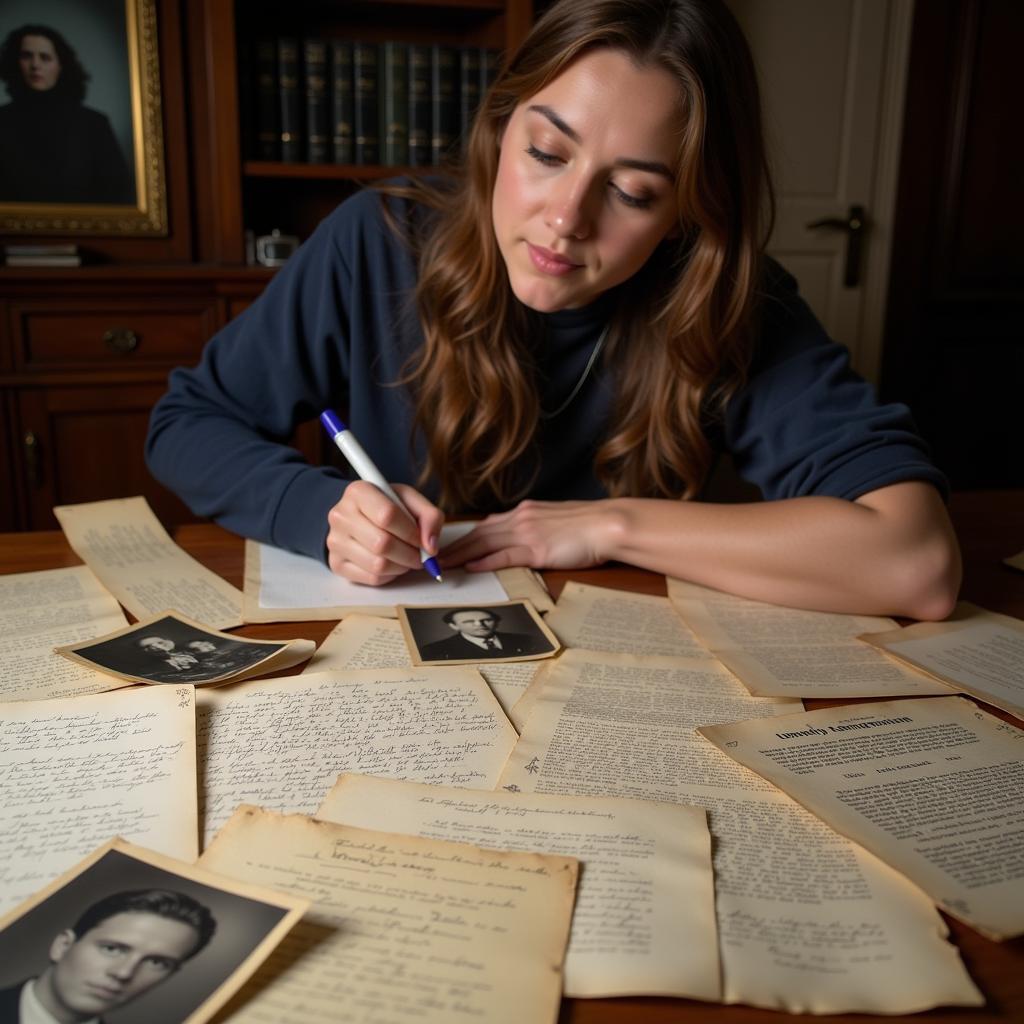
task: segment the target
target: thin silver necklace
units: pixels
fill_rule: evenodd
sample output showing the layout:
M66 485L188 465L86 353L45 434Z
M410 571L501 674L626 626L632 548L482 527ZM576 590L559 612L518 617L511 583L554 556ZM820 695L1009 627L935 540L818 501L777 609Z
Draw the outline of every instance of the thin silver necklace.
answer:
M583 371L569 395L557 408L551 411L540 410L539 415L541 419L551 419L559 415L567 408L577 395L586 381L604 345L610 330L610 324L606 324L594 346Z

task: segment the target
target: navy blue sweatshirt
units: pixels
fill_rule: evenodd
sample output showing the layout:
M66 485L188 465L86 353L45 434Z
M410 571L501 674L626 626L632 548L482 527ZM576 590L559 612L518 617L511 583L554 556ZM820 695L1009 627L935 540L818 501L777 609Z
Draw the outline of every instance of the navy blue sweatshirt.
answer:
M146 450L150 470L196 512L239 534L324 560L328 510L338 501L348 481L333 467L311 465L285 442L299 422L315 418L324 408L337 408L387 480L415 485L424 460L422 438L412 437L412 402L405 388L396 384L408 359L423 343L414 305L415 255L384 219L381 195L365 190L339 206L275 276L258 300L210 340L197 367L172 371L168 391L153 410ZM878 405L869 385L850 371L846 349L830 341L796 290L792 277L775 272L761 317L761 332L746 386L729 403L724 421L709 436L716 449L729 451L741 476L759 486L766 500L813 494L852 499L879 487L906 480L927 480L945 491L945 479L931 464L904 405ZM536 440L537 475L529 496L544 499L596 499L606 495L592 470L593 455L609 431L615 367L596 365L575 398L561 414L541 421ZM605 295L587 308L538 316L544 338L538 349L538 384L543 409L556 410L573 390L610 312L611 298ZM388 198L398 223L407 223L406 201Z

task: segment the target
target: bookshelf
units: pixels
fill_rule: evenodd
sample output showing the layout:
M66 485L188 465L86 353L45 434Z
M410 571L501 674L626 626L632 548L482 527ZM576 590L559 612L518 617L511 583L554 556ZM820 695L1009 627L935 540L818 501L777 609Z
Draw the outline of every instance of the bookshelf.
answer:
M405 173L431 173L431 166L316 163L255 159L252 144L257 96L253 53L259 40L290 38L299 42L309 39L378 45L385 42L489 49L503 54L516 47L533 21L533 0L297 0L287 5L265 0L187 0L186 20L192 39L189 74L193 95L208 94L208 102L196 112L196 135L207 144L196 151L195 171L206 202L196 222L201 258L233 265L245 262L244 231L266 234L275 228L304 239L327 213L359 184Z
M533 0L243 0L155 0L168 211L167 235L152 237L0 234L0 243L73 243L90 255L89 265L71 268L0 268L0 495L0 530L55 529L52 506L142 493L165 524L173 525L193 519L183 505L148 476L142 453L149 412L173 366L195 364L207 338L252 303L275 273L271 268L246 265L246 230L268 235L273 228L304 239L327 213L359 185L388 176L431 168L349 164L303 164L255 160L246 149L246 118L252 96L246 56L256 38L281 36L488 48L507 53L525 37L533 20ZM320 456L321 439L314 425L293 440L311 459Z

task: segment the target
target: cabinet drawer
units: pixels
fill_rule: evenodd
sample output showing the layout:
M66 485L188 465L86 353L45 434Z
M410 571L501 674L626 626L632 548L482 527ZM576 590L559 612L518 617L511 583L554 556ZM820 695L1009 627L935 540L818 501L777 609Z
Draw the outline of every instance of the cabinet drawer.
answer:
M113 304L109 302L94 306L83 304L27 308L16 311L15 321L19 329L20 343L17 348L22 368L51 368L103 364L110 366L192 363L197 359L203 345L219 326L216 301L198 299L189 301Z

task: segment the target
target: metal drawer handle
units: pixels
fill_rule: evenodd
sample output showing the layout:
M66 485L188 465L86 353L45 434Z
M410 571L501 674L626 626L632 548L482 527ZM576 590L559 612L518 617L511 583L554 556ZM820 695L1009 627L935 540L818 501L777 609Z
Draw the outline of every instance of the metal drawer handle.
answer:
M118 328L106 331L103 337L104 342L110 350L116 354L128 354L137 348L139 339L134 331L124 328Z

